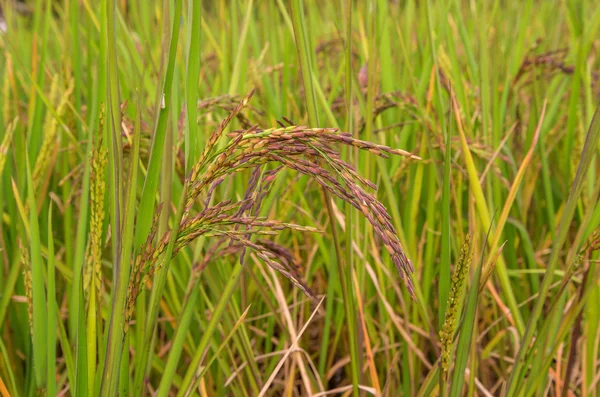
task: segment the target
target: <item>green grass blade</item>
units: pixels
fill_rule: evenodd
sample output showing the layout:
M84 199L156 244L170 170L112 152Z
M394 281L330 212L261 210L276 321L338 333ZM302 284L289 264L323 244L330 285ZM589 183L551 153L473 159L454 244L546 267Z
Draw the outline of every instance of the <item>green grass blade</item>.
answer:
M460 112L455 98L452 98L452 105L458 126L458 130L465 160L469 181L469 185L472 190L479 215L481 219L481 227L488 231L492 224L490 215L482 188L478 179L478 175L472 155L462 126L462 122L460 118ZM495 268L500 280L501 285L506 295L508 301L508 305L518 330L521 333L524 329L524 321L518 307L515 295L508 278L507 271L502 255L500 255Z
M125 311L127 299L127 293L130 281L130 265L133 255L134 229L136 214L135 208L136 202L139 156L141 135L140 124L140 118L141 110L138 97L138 109L133 144L133 151L128 180L128 190L120 237L121 241L119 254L120 258L115 265L117 270L114 291L113 303L108 333L108 342L101 394L103 390L111 395L116 392L119 383L121 367L122 354L128 354L128 348L123 350L125 326Z
M203 331L202 336L192 359L185 374L180 388L177 397L181 397L185 396L193 383L195 374L207 352L208 346L215 330L222 317L232 295L234 290L237 286L239 280L245 267L242 263L237 262L230 275L228 281L218 302L211 315L209 322Z
M168 42L168 53L166 69L163 80L160 86L155 107L157 116L155 123L148 167L138 211L143 214L149 214L153 213L160 174L160 169L163 157L169 111L171 106L173 79L180 27L180 21L182 10L182 0L176 0L174 9L172 30ZM150 229L151 225L152 217L146 216L137 220L136 227L135 247L139 247L143 243Z
M183 217L187 196L187 192L184 190L177 208L177 213L173 221L168 245L165 254L163 255L162 262L154 278L151 294L146 325L146 330L143 349L137 362L139 370L135 374L133 389L134 395L141 395L142 391L142 383L145 376L145 369L152 354L151 347L157 324L156 319L158 315L160 302L163 294L166 283L173 252L175 242L177 238L178 228Z
M55 267L54 244L52 225L52 207L51 205L48 214L48 250L47 273L48 286L47 313L48 317L47 324L47 346L48 350L47 357L47 395L52 396L56 395L56 373L57 375L56 356L57 326L56 323L57 316L56 297L56 282Z
M185 147L186 169L188 172L197 161L202 150L200 132L198 128L197 121L198 83L199 83L201 60L201 34L202 6L200 2L194 1L189 1L188 6L188 45L187 60L186 83L185 89L186 93L186 132Z
M171 387L177 368L178 364L193 316L199 294L199 287L195 285L192 285L192 291L188 299L182 308L183 310L179 319L174 337L173 336L172 347L167 362L163 371L160 383L156 393L156 397L163 397L167 396Z
M46 384L47 352L47 342L46 333L47 329L46 296L46 292L44 280L43 265L40 236L34 189L32 178L29 158L26 154L26 170L27 174L29 215L29 241L32 281L33 319L33 348L35 379L38 390L44 388Z
M89 366L88 361L86 324L85 319L85 310L84 305L79 305L76 317L77 329L75 351L75 382L73 394L78 397L82 397L87 395L89 391L88 382L88 370ZM83 284L83 277L80 277L81 281L79 285L74 287L79 289L80 296L83 296L84 287Z
M508 381L506 391L507 395L512 395L516 391L525 370L524 366L525 358L537 327L553 278L558 262L560 251L565 241L569 227L577 206L577 202L581 194L585 177L595 155L597 151L597 146L600 139L600 107L597 107L586 137L585 142L575 178L572 184L568 199L562 214L556 236L553 240L553 244L545 275L541 285L539 294L532 312L524 335L521 341L521 347L517 355L514 367Z
M243 323L251 307L252 306L248 306L233 326L227 335L223 340L217 349L214 354L208 362L202 369L193 382L188 390L192 390L197 387L197 383L201 380L214 362L220 355L222 351L232 337L234 336L238 329Z
M441 253L440 273L439 280L438 291L439 307L438 311L440 326L443 322L443 315L446 311L446 303L449 295L450 287L451 244L450 202L451 172L451 146L452 132L451 130L452 122L445 132L445 149L442 194L442 208Z
M10 360L8 356L8 352L1 338L0 340L0 350L2 354L4 361L4 363L8 370L7 371L9 376L10 384L10 385L12 392L11 396L14 395L15 397L19 397L19 392L17 388L17 384L15 378L15 376L10 365Z
M237 50L233 66L228 92L231 95L235 94L238 88L240 77L241 79L241 67L246 61L244 58L248 29L251 21L250 19L252 15L254 0L249 0L246 4L246 10L242 27L242 30L239 37L237 45Z

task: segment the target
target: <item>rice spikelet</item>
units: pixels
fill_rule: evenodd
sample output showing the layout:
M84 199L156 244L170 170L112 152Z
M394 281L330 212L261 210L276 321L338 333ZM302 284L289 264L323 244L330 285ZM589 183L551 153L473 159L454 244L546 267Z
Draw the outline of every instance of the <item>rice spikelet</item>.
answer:
M36 191L43 179L44 174L48 172L48 167L54 155L58 143L57 141L58 121L51 112L47 112L44 123L44 137L40 151L36 160L32 177ZM65 115L74 85L72 78L60 99L59 96L59 87L58 76L55 76L52 81L50 93L50 100L53 105L58 104L56 111L57 115L61 118Z
M19 245L21 260L23 267L23 273L25 292L27 300L28 310L28 316L31 333L32 338L33 336L33 304L32 281L32 273L30 260L29 256L29 252L23 244L21 240L19 240Z
M0 175L1 175L5 164L9 148L12 142L12 137L13 139L15 129L18 122L18 116L8 127L5 133L4 137L0 146Z

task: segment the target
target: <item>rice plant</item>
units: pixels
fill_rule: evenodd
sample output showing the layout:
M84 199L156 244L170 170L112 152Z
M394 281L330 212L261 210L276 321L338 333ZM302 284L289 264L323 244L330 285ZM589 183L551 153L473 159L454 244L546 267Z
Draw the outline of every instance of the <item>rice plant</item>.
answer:
M600 251L600 139L598 41L600 7L592 1L537 2L393 1L121 0L0 0L0 288L0 396L474 396L597 396L600 392L600 274L597 267Z

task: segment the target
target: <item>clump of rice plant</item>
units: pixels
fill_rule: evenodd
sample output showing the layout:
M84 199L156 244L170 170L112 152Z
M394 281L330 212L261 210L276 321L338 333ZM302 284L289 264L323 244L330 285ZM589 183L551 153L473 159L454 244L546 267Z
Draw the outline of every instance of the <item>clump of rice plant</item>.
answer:
M598 234L600 219L600 109L593 113L599 99L600 63L597 35L600 18L597 1L561 2L563 12L552 2L485 2L353 1L101 1L93 8L88 1L0 0L0 19L7 27L0 38L0 395L202 396L447 395L593 395L600 392ZM470 251L482 259L468 271Z

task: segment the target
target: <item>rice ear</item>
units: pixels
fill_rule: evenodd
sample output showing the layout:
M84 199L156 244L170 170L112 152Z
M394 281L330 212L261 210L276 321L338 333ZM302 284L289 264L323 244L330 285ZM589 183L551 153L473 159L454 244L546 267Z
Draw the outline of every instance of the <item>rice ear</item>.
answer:
M256 240L253 236L275 235L285 229L308 232L317 232L315 228L257 217L260 206L282 166L312 179L333 195L358 209L373 227L389 254L411 296L415 298L411 276L414 270L401 245L386 208L370 193L363 188L376 189L376 185L359 175L353 166L342 160L334 145L353 147L381 157L397 155L416 161L421 158L406 151L355 139L351 135L332 128L312 128L294 125L288 118L283 120L292 125L266 129L255 125L243 130L234 131L225 135L224 131L230 122L249 102L254 92L253 90L236 106L211 135L202 154L186 180L188 196L183 217L178 229L173 256L201 235L218 237L218 249L206 251L209 258L218 250L240 253L242 260L247 249L252 250L263 261L289 279L307 295L314 298L313 293L302 278L299 262L287 249L270 240ZM240 172L251 170L245 197L238 201L228 200L209 206L215 191L224 180ZM134 268L138 280L143 273L144 279L156 269L158 259L167 247L171 231L167 231L151 249L153 231ZM194 207L201 195L205 195L201 211L193 215ZM216 143L225 136L230 139L221 150L216 150ZM277 168L268 171L266 164L276 164ZM229 240L229 246L222 248L223 240ZM138 290L132 289L132 300L136 295ZM204 260L198 269L206 265Z

